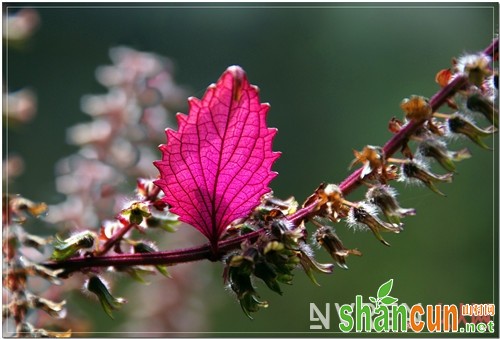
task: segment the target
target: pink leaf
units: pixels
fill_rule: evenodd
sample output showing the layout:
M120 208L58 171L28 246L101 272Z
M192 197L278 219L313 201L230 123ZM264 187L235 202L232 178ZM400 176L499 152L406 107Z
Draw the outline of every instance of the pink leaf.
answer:
M160 178L154 182L165 192L164 201L171 205L171 211L179 216L180 220L195 227L208 238L214 248L229 224L239 218L247 216L259 203L262 196L270 191L268 184L278 174L271 171L271 167L281 153L272 151L272 142L277 130L266 127L266 118L270 105L260 103L257 86L250 85L243 69L238 66L231 66L222 75L217 83L209 86L202 100L193 97L189 98L189 115L177 114L178 131L166 130L167 144L159 146L163 155L162 160L154 162L160 173Z

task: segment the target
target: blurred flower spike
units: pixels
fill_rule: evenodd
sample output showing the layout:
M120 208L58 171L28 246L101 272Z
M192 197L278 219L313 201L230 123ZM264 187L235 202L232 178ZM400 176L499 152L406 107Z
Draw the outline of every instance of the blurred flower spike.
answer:
M19 124L26 123L30 121L35 117L37 110L37 98L35 93L30 89L25 88L16 91L3 94L3 115L5 120L6 118L9 123L9 126Z
M3 219L7 224L11 222L16 222L21 224L25 222L28 216L34 217L38 217L45 216L47 212L48 208L45 203L36 203L28 199L22 197L18 195L4 195L3 198Z
M12 43L18 43L23 41L31 37L38 27L40 22L39 16L36 10L29 8L24 8L10 15L4 16L3 21L3 39L8 41Z

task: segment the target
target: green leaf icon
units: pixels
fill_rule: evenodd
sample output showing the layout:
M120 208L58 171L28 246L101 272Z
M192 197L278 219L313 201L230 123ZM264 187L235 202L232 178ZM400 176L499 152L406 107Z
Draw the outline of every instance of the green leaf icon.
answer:
M377 301L377 299L373 297L370 296L369 299L371 302L375 304Z
M384 298L384 297L388 296L392 288L393 284L393 279L390 279L390 280L380 286L377 292L377 298L380 299Z
M387 296L381 299L381 303L385 304L386 305L390 305L398 301L398 299L390 296Z

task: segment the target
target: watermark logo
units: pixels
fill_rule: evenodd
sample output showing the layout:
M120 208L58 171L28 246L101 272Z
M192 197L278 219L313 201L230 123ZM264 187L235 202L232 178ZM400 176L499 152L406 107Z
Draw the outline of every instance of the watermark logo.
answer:
M427 305L417 304L410 306L404 303L398 305L398 299L390 295L393 287L394 280L390 279L379 287L375 296L368 297L369 303L365 303L362 295L356 295L354 303L341 305L335 304L340 321L338 326L341 331L346 333L353 332L417 332L433 332L442 333L446 332L471 333L495 333L494 323L491 319L495 314L495 304L447 304ZM326 303L323 307L319 307L314 303L310 303L310 330L330 330L330 304Z
M323 313L314 303L310 303L310 321L313 322L321 322L321 324L311 324L309 328L313 330L330 329L330 303L326 303L325 306L325 310Z

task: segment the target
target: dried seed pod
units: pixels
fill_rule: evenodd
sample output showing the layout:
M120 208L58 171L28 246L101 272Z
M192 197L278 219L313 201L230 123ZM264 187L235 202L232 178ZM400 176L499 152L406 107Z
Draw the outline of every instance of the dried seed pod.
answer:
M331 227L323 226L315 232L314 236L319 245L321 245L330 255L341 268L347 269L346 260L345 262L346 257L350 254L360 256L363 254L356 249L349 249L345 248L341 240L336 234Z
M482 114L498 129L498 112L492 102L485 97L479 93L474 93L467 98L467 102L466 104L468 109L472 111L478 112Z
M463 160L471 157L470 152L465 148L461 150L454 152L447 149L446 145L443 141L436 139L429 138L424 140L420 143L418 147L418 151L422 156L434 158L443 168L453 173L456 169L454 162Z
M480 128L463 116L459 114L454 114L448 121L448 128L450 132L465 135L474 142L481 147L489 150L493 150L483 142L482 138L489 136L495 133L498 130L492 126L486 129L482 129Z
M401 172L400 181L411 180L415 180L423 183L434 192L440 195L445 196L445 194L438 190L434 183L440 182L444 182L448 183L452 182L453 173L448 173L443 175L439 175L432 173L425 168L424 164L413 160L412 161L408 161L402 164L401 168Z
M400 218L411 215L415 215L416 211L412 208L401 208L396 198L397 193L395 189L387 185L378 185L374 186L367 191L366 196L367 201L377 206L384 214L391 223L400 224Z
M391 246L388 242L384 240L380 233L382 231L387 231L395 233L399 233L402 229L402 224L389 223L382 220L377 216L375 207L372 205L364 202L360 202L357 206L350 209L349 215L347 221L348 225L364 229L367 227L371 230L377 239L387 246Z

